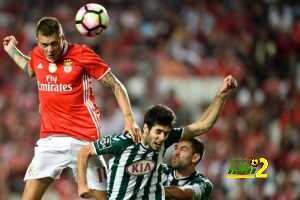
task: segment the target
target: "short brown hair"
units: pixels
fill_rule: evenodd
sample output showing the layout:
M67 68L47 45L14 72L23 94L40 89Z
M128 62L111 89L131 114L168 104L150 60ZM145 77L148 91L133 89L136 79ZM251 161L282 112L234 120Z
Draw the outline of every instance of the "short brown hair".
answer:
M173 124L175 123L176 117L173 111L168 107L164 105L159 105L161 104L150 107L149 109L148 109L144 117L144 123L145 125L146 123L150 130L155 124L166 126L168 126L172 128Z
M63 34L62 28L61 24L57 18L53 17L43 17L37 22L36 31L36 35L37 37L39 33L40 34L46 36L50 36L54 34L58 34L60 36L64 35Z
M200 156L200 158L198 162L200 162L201 158L202 159L204 152L204 145L202 141L198 139L193 138L189 139L184 139L180 141L185 141L190 143L193 151L193 153L199 154Z

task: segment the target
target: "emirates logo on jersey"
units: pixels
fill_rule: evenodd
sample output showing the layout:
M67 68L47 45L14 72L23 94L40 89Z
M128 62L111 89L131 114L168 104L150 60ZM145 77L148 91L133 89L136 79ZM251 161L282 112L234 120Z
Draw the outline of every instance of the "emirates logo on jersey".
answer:
M65 74L66 73L70 73L72 70L72 65L73 63L71 59L65 59L63 62L63 66Z
M53 74L49 74L45 76L45 81L41 82L42 81L37 81L38 87L38 88L40 91L53 92L71 92L72 90L72 84L64 84L59 82L58 80L58 76Z
M126 168L127 173L131 174L132 175L138 176L146 174L151 172L155 167L155 162L150 160L140 160L133 163Z

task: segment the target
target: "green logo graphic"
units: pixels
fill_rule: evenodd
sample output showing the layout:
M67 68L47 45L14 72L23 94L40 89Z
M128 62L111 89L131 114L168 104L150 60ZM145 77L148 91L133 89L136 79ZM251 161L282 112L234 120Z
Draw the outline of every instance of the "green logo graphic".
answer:
M245 179L252 178L267 178L269 174L263 173L268 167L268 162L265 158L261 157L259 158L255 158L251 160L241 159L233 159L229 161L229 168L227 173L225 177L227 178L236 179L247 178Z

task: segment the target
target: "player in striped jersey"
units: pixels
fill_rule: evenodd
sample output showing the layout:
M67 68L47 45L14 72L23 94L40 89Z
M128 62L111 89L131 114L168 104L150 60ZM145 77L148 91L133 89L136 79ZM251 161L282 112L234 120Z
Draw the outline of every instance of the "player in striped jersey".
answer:
M203 143L193 138L194 139L180 141L179 143L175 145L175 150L171 160L171 166L164 164L163 167L163 184L165 187L166 198L174 200L179 199L184 199L203 200L208 199L212 191L213 187L211 181L195 170L196 165L199 163L203 156L204 148Z
M91 190L88 188L86 174L88 159L93 156L97 155L110 154L114 157L109 161L108 184L108 195L109 199L146 199L165 199L165 192L162 185L162 159L166 149L167 148L180 140L190 139L198 136L208 131L214 124L228 96L237 86L237 82L232 76L228 76L224 80L220 89L214 100L199 120L183 128L173 128L175 117L174 112L168 107L161 105L157 105L150 108L146 113L144 119L144 123L142 137L142 142L138 144L133 143L129 135L109 136L96 141L89 145L84 146L80 151L78 155L78 194L85 199L91 197Z

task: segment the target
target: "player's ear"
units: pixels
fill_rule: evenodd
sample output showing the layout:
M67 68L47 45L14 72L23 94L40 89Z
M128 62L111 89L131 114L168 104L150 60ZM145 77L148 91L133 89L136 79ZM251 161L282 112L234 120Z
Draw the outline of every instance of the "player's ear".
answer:
M144 133L148 134L149 132L149 128L147 124L144 124L143 129L143 133Z
M198 153L194 153L192 159L192 163L198 164L196 163L200 162L201 158L200 154Z

